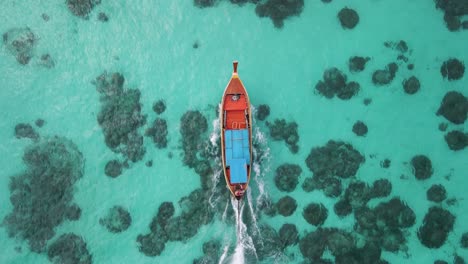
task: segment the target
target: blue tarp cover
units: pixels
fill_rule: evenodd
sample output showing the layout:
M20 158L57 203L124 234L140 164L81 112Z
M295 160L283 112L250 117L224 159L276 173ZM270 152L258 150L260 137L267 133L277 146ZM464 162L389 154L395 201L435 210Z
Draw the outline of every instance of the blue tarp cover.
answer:
M247 170L246 163L245 159L231 159L230 162L230 180L232 184L241 183L246 183L247 181Z
M225 130L224 134L225 144L225 151L226 165L230 167L231 183L243 183L247 182L247 164L250 164L250 153L249 146L248 129L243 129L241 130Z
M225 145L226 161L228 164L228 160L233 158L236 159L245 159L247 164L250 164L250 150L248 132L246 128L241 130L225 130L224 135L225 141Z

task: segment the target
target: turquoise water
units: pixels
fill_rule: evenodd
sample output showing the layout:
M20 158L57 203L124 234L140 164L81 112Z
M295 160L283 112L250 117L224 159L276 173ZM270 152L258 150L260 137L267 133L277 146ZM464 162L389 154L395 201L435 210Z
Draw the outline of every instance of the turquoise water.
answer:
M329 211L322 228L336 227L352 234L354 247L361 248L366 237L356 231L354 213L344 217L337 216L333 209L350 182L363 181L371 185L375 180L386 178L392 183L390 196L371 200L366 204L371 208L394 197L400 197L415 213L415 224L402 229L406 240L397 251L383 250L380 258L391 263L431 263L439 259L452 263L455 255L468 260L468 251L459 243L463 233L468 232L468 200L466 194L468 163L467 148L453 152L447 145L443 136L454 129L468 134L468 122L456 124L436 114L447 91L456 91L468 97L468 76L450 82L440 74L441 65L451 57L468 63L467 30L450 32L444 24L443 14L432 1L336 1L326 4L319 1L306 1L300 15L285 19L283 28L276 28L270 18L258 18L255 4L236 5L220 0L214 7L198 8L190 1L103 1L90 12L88 20L73 15L64 2L4 1L0 10L0 32L4 34L14 28L29 28L35 38L29 62L22 66L4 40L0 52L0 148L2 173L0 179L0 217L2 221L15 210L10 198L9 179L32 169L23 163L23 153L29 148L42 148L55 135L72 141L71 153L82 152L82 175L66 190L73 194L69 204L77 204L82 211L77 221L64 220L52 228L55 232L40 252L33 252L21 233L12 237L8 235L9 225L4 223L0 229L0 263L49 263L47 250L63 233L74 233L83 238L94 263L190 263L203 256L203 243L212 240L219 241L219 250L214 263L302 263L305 259L298 243L283 250L274 248L261 257L258 244L267 243L267 237L259 226L268 224L278 232L283 223L296 224L300 240L318 229L304 219L302 212L309 203L322 203ZM245 220L236 219L237 205L231 201L224 188L219 159L215 159L218 146L219 128L216 110L231 73L233 60L239 60L239 72L255 110L262 104L268 104L271 111L266 121L273 123L276 118L297 123L299 152L291 153L284 141L274 140L265 121L254 119L256 152L263 157L261 162L257 159L249 193L241 208ZM104 105L93 81L105 71L121 73L125 79L123 88L140 90L141 115L147 115L147 123L135 128L141 136L157 117L167 121L167 147L158 149L149 137L144 137L143 146L145 153L141 161L131 162L116 179L105 175L106 162L116 159L122 162L126 157L106 146L104 132L96 118ZM200 176L183 162L184 152L181 119L187 111L199 111L207 119L207 128L200 136L200 141L213 143L209 158L202 157L203 146L198 146L197 159L209 160L212 170L207 177L209 183L222 187L203 189L206 195L194 202L214 214L207 223L200 224L196 234L180 241L166 241L164 250L157 256L148 256L139 251L138 235L150 233L149 225L163 202L173 202L176 218L186 210L178 202L201 185ZM343 193L338 197L327 197L321 189L306 193L301 186L305 179L316 176L309 169L305 161L312 149L325 146L329 140L340 140L350 144L365 157L356 174L342 181ZM417 233L430 206L443 207L456 217L452 229L441 247L429 248L418 239ZM359 93L349 100L324 97L314 88L326 69L336 67L361 86ZM292 192L280 191L275 184L275 170L285 162L301 166L299 182ZM129 228L119 233L111 233L99 222L114 205L122 206L132 216ZM289 216L269 216L259 209L264 200L276 202L287 194L297 201L297 209ZM426 155L432 163L433 172L430 178L420 181L413 175L411 161L415 155ZM399 69L390 85L377 86L372 83L372 73L392 62L399 64ZM345 6L355 9L361 18L353 30L343 29L336 15ZM444 185L448 198L440 203L428 201L425 193L434 184ZM29 123L41 137L34 139L15 137L15 126L20 123ZM363 72L350 73L347 60L353 56L370 57ZM407 63L396 59L400 52L383 44L388 41L396 43L403 39L409 47ZM404 93L402 81L413 75L419 79L422 88L414 95ZM351 128L358 119L368 126L366 137L358 137ZM159 116L152 110L153 102L163 99L167 109ZM54 67L44 67L40 57L48 53L54 62ZM334 262L334 255L327 249L322 257ZM387 158L391 160L390 168L382 168L381 161ZM110 18L107 22L98 21L100 11ZM46 121L41 128L33 123L39 118ZM449 125L445 133L438 129L441 123ZM368 106L362 102L367 98L373 100ZM405 67L414 62L414 71ZM144 165L149 160L154 161L151 167ZM22 202L37 199L27 196Z

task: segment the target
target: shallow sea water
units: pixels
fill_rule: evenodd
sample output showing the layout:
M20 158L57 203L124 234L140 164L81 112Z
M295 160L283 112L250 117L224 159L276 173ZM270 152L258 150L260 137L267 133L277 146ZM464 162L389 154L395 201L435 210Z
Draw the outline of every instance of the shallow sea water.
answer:
M162 1L103 1L90 12L88 20L72 15L64 1L23 1L1 0L0 33L4 34L13 28L29 28L37 38L28 64L20 65L3 40L0 50L0 156L0 217L1 221L13 211L9 186L10 179L28 169L23 160L24 150L38 141L15 138L15 126L20 123L30 123L42 139L56 135L72 140L84 157L83 175L73 186L73 201L82 209L78 221L65 220L54 228L55 234L47 243L48 247L63 233L75 233L83 238L94 263L190 263L203 256L203 243L218 240L221 246L215 263L304 263L299 244L271 252L261 261L255 257L258 226L267 224L278 231L284 223L295 223L301 239L318 228L306 222L301 212L311 202L322 203L329 211L322 228L336 227L351 233L359 241L363 236L354 231L354 216L338 217L332 209L339 198L329 198L320 190L305 192L301 186L305 179L313 176L305 161L312 148L323 147L330 140L341 140L350 144L365 157L355 176L343 182L343 191L349 182L359 180L372 184L376 179L387 178L393 187L389 197L372 200L367 205L371 207L399 196L416 214L415 224L403 231L407 241L397 252L382 251L381 259L394 263L431 263L439 259L452 263L456 255L468 261L468 250L460 245L462 234L468 231L468 202L466 191L468 180L468 149L451 151L443 138L448 131L459 130L468 134L468 122L455 124L436 114L447 91L456 91L468 97L468 76L450 82L442 77L440 69L444 61L454 57L467 64L468 31L449 32L444 23L443 14L432 1L335 0L330 3L306 0L302 12L285 20L283 28L276 28L270 19L257 17L254 4L237 5L221 0L213 7L199 9L190 0ZM184 165L180 118L189 110L199 110L207 120L208 128L201 136L201 141L213 143L213 149L218 148L219 128L216 111L226 84L230 78L234 59L239 61L239 74L248 91L255 112L261 104L268 104L271 112L266 121L273 122L278 118L298 123L299 151L293 154L284 142L273 140L266 122L254 119L256 151L263 162L256 161L247 200L241 206L241 215L254 214L248 225L236 217L237 205L226 196L215 192L203 201L214 213L208 224L201 224L195 235L183 241L168 241L159 256L147 256L138 250L137 236L150 233L149 225L163 201L173 202L176 217L185 210L178 201L202 185L194 169ZM141 91L141 113L147 116L147 123L137 130L142 134L157 116L167 121L167 148L158 149L148 136L144 138L145 155L140 161L133 163L116 178L105 176L104 169L109 160L125 158L106 146L104 134L97 120L102 104L93 81L105 71L121 73L125 79L124 87ZM426 248L418 238L417 233L430 206L443 207L457 218L445 242L440 248ZM47 252L34 253L21 236L10 237L4 223L0 228L0 263L50 263ZM326 69L336 67L361 86L359 93L349 100L324 97L314 89ZM274 181L276 168L285 163L298 164L302 169L298 184L292 193L279 191ZM130 213L132 221L127 230L112 234L99 221L113 205L120 205ZM268 216L259 210L259 204L267 198L275 202L285 195L293 196L298 206L291 216ZM412 172L411 159L419 154L428 156L432 163L433 173L429 179L417 181ZM372 73L395 61L400 67L392 83L382 86L373 85ZM343 29L336 15L345 6L356 10L361 20L353 30ZM434 184L442 184L447 192L447 200L437 204L426 199L426 191ZM347 60L353 56L370 57L363 72L350 73ZM409 47L407 63L397 59L399 52L384 45L388 41L396 43L403 39ZM421 82L421 89L414 96L404 93L402 81L413 75ZM210 159L213 171L209 176L209 182L224 182L219 159ZM352 131L353 124L361 119L369 129L365 137L358 137ZM168 108L159 116L152 109L152 104L162 98ZM55 66L48 68L41 65L41 54L50 54ZM391 160L390 168L382 168L381 161L387 158ZM110 18L107 22L98 21L100 11ZM46 121L40 129L33 123L39 118ZM334 261L333 255L326 250L322 258ZM447 132L439 131L440 122L448 125ZM415 63L413 71L406 68L408 63ZM373 100L368 106L362 102L367 98ZM144 164L149 160L153 161L151 168ZM48 14L47 22L41 15Z

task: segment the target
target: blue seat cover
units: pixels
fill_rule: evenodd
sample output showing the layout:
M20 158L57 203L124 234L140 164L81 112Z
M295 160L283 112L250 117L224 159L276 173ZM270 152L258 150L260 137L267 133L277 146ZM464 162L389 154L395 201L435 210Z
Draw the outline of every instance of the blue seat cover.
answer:
M247 129L242 129L244 130L231 130L232 132L233 138L232 136L233 140L241 140L243 138L243 134L242 131Z
M225 130L224 136L225 138L225 144L226 148L232 148L232 130Z
M250 153L248 145L247 147L244 147L243 150L243 157L245 158L246 162L246 163L250 165Z
M245 160L245 163L250 165L250 155L249 134L247 129L240 130L225 130L224 133L225 147L225 151L226 165L231 167L231 159L241 159Z
M230 162L230 178L231 184L244 183L248 182L247 181L247 173L246 160L244 159L231 159Z
M247 146L249 146L249 141L248 130L246 129L242 129L244 130L241 130L243 142L244 147Z

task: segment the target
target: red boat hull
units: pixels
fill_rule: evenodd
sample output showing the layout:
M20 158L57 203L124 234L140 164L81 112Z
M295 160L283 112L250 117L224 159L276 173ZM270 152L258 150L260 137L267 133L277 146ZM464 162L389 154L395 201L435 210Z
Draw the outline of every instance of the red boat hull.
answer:
M252 125L251 109L249 97L245 88L237 73L237 62L233 62L234 70L231 78L224 92L221 103L220 112L221 142L223 170L228 189L236 199L241 199L248 187L250 179L252 162ZM246 166L246 179L243 175L244 171L242 168L242 180L236 180L231 177L231 170L234 174L234 169L229 165L230 157L227 157L227 152L231 150L225 147L230 144L230 138L226 139L227 135L232 132L240 134L242 131L248 138L248 151L245 145L242 158L247 162L241 167ZM244 138L244 142L247 143L247 138Z

